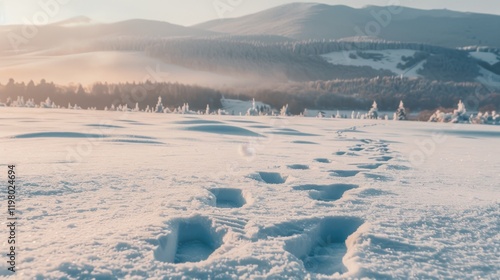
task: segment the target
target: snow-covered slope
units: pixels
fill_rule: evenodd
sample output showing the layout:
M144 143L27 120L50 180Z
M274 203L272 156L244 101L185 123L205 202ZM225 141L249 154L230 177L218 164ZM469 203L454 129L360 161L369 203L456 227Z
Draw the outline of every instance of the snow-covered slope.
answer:
M384 7L372 6L356 9L345 6L308 3L293 3L280 6L250 15L237 18L211 21L194 26L198 28L218 32L240 35L259 34L279 35L301 40L314 39L338 39L359 36L374 36L385 40L409 42L424 42L428 44L443 46L452 48L475 45L484 45L496 47L500 47L500 38L491 34L496 34L496 29L500 24L500 16L458 12L446 10L422 10L396 6L390 6Z
M425 61L422 61L410 69L402 70L397 67L398 63L404 64L402 56L410 57L415 55L416 51L401 49L399 50L384 50L380 51L372 50L366 52L368 53L377 55L381 58L375 59L370 59L361 57L357 55L357 51L351 51L333 52L328 54L322 55L327 61L333 64L340 65L363 66L368 66L375 69L388 70L398 75L402 75L406 77L421 77L417 73L418 70L423 68Z
M478 76L477 80L484 85L485 85L492 88L499 89L500 89L500 75L498 75L481 67L480 70L480 76Z
M486 52L470 52L470 56L471 56L477 59L485 62L491 65L493 65L500 62L500 55L494 54L496 53Z
M495 153L500 131L498 127L402 122L292 118L217 116L191 116L156 114L38 109L0 108L1 127L0 168L5 176L8 164L16 164L18 232L17 279L209 279L329 279L333 278L424 279L498 279L500 275L498 218L500 214L497 171L500 167L500 157ZM7 262L1 262L0 273L8 277ZM7 248L6 238L0 252L5 257Z

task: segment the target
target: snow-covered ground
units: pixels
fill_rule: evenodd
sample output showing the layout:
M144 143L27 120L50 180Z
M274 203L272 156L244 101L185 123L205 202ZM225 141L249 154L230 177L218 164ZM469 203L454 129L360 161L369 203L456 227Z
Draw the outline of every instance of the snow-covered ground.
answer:
M372 50L366 51L366 53L382 55L381 60L377 61L370 59L365 59L356 55L357 51L345 51L333 52L322 56L330 63L339 65L360 66L367 66L381 70L388 70L398 75L403 75L406 77L421 77L417 73L418 70L423 68L423 65L426 60L422 61L410 69L402 70L397 67L398 63L403 63L402 56L410 57L415 55L416 51L412 50L400 49L402 50L382 50L378 51ZM350 55L355 55L357 58L351 58Z
M489 87L498 88L500 88L500 76L487 70L482 67L480 67L480 76L478 76L477 81Z
M7 164L17 164L18 196L17 279L260 279L387 278L406 279L500 279L500 194L499 184L500 156L498 148L500 128L492 126L383 121L299 118L171 115L157 114L13 108L0 108L0 174L7 182ZM4 228L1 250L0 274L7 277L7 234ZM6 208L5 189L1 206Z
M491 65L493 65L499 62L500 62L500 56L494 53L488 52L470 52L469 54L473 57L477 59L481 60L490 64Z

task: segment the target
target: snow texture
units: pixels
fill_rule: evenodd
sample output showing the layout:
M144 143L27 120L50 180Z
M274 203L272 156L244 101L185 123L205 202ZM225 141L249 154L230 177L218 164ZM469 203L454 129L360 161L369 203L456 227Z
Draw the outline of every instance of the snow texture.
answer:
M500 211L499 180L500 158L497 148L500 130L497 126L369 120L327 119L292 117L261 117L171 115L147 113L15 108L1 107L0 112L1 168L6 172L8 164L16 164L18 179L19 243L16 279L500 279ZM1 277L7 277L7 262L0 263ZM0 254L5 256L8 245L4 239ZM312 141L319 145L303 145L294 141Z

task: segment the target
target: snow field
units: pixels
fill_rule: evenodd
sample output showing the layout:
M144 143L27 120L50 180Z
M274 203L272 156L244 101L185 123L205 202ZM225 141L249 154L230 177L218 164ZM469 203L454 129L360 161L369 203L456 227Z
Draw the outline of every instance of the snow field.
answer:
M261 278L290 279L372 278L498 278L499 245L498 222L500 207L497 170L500 166L500 160L494 148L500 132L496 127L361 120L217 116L197 116L39 109L1 108L2 167L12 162L18 166L20 189L19 279L45 278L157 279L208 278L222 279ZM423 155L423 162L415 155Z

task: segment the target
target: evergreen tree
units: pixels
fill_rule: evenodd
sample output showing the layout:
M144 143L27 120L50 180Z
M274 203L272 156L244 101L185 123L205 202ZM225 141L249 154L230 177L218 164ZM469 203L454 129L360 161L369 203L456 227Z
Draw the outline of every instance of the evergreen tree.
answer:
M374 101L372 107L368 113L367 116L368 119L378 119L378 106L376 102L377 101Z
M395 120L406 120L407 118L406 113L406 109L405 109L403 101L400 101L400 104L395 114L394 119Z

